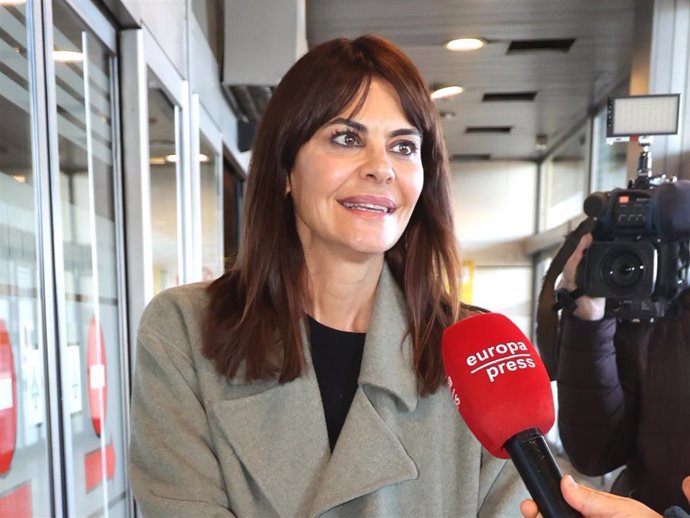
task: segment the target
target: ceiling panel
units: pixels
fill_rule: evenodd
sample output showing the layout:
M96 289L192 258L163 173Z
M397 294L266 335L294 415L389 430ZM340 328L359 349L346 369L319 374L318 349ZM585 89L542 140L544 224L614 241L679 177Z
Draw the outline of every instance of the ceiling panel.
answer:
M465 88L465 93L452 99L437 101L438 110L456 115L443 121L450 153L489 153L494 158L539 159L535 141L537 135L547 135L549 142L556 142L584 117L591 108L602 103L613 89L627 84L633 48L633 0L429 0L421 2L417 0L311 0L307 2L308 41L311 46L336 37L355 37L370 32L386 37L402 48L419 67L428 84L459 84ZM575 41L568 52L546 51L527 53L507 53L510 41L526 39L553 39L574 37ZM455 53L444 49L443 43L457 36L479 36L489 41L485 47L475 52ZM537 91L534 102L482 102L483 93L517 92ZM509 135L466 135L465 128L475 126L508 125L514 127Z

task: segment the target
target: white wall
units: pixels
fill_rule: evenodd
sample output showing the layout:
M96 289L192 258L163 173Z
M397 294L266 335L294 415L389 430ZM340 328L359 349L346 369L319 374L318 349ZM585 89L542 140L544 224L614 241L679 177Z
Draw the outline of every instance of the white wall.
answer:
M472 261L474 266L471 303L492 311L503 313L516 323L524 333L530 336L532 312L532 261L523 251L523 240L535 232L535 217L537 198L537 165L531 162L462 162L452 164L452 190L456 227L465 260Z
M522 239L533 234L535 230L537 167L534 162L518 162L488 161L486 162L462 162L452 164L452 187L454 206L454 213L458 235L466 258L474 260L478 265L506 266L525 265L531 264L530 259L522 251Z
M183 77L187 77L185 46L186 39L186 0L121 0L122 4L129 10L135 20L142 22L149 30L178 71Z

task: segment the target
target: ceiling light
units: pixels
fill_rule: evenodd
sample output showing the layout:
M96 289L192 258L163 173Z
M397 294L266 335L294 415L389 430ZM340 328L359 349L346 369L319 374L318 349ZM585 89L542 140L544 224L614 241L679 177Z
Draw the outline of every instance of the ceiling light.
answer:
M170 154L162 158L163 163L177 163L178 159L177 154ZM207 155L200 153L198 156L199 162L206 163L210 161L210 159ZM151 160L157 159L159 157L153 157ZM158 165L163 165L161 164L155 164ZM149 161L152 163L154 162Z
M26 0L0 0L0 5L3 6L8 6L24 4L26 3Z
M451 97L460 94L465 90L461 86L453 85L451 86L444 86L434 87L433 91L431 94L431 99L438 99Z
M17 175L13 176L14 179L15 180L20 183L26 183L26 177L22 175Z
M484 39L473 37L468 37L464 38L460 38L449 41L444 45L448 50L455 51L470 51L477 50L483 47L486 43Z
M150 165L165 165L167 162L165 158L166 157L162 157L154 156L155 157L150 157L149 161Z
M68 51L54 50L53 53L53 57L55 61L63 63L72 63L79 62L83 61L83 54L80 52L72 51Z

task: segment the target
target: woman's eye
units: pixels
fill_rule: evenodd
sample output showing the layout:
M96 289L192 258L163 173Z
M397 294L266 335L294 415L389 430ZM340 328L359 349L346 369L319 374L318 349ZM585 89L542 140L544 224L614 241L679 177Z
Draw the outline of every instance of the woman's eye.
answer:
M415 155L417 153L418 147L416 143L408 141L405 141L396 143L393 147L393 150L397 153L407 156Z
M348 147L352 147L360 145L360 141L359 137L356 133L349 131L343 132L338 132L332 137L332 141L341 146Z

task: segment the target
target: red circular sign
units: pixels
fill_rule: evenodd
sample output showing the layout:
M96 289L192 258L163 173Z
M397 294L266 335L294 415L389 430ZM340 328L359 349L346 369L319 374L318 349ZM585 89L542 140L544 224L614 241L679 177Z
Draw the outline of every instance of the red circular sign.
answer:
M16 443L17 421L16 376L14 366L12 349L4 321L0 319L0 475L8 472L14 455Z
M93 317L89 327L87 349L87 377L89 400L89 405L93 427L96 434L100 437L102 432L106 415L107 401L107 376L106 361L103 330L99 322Z

